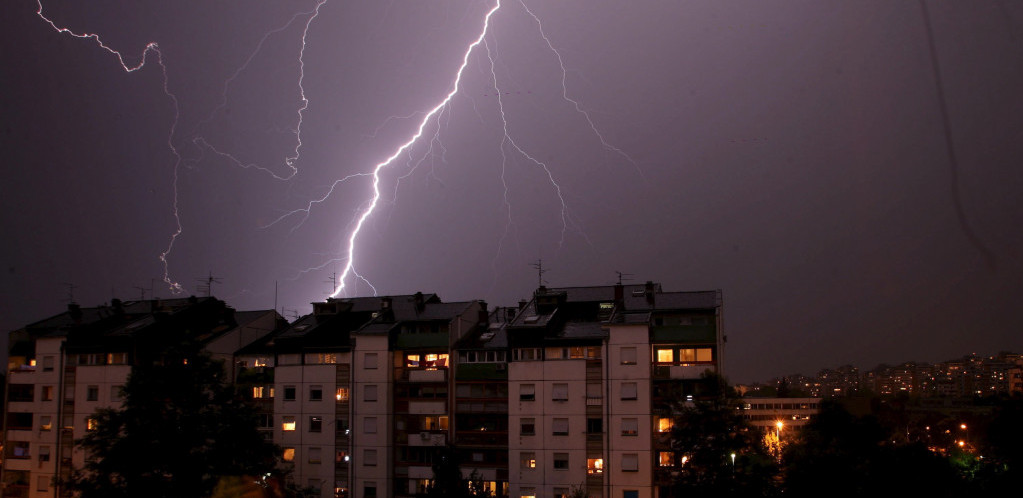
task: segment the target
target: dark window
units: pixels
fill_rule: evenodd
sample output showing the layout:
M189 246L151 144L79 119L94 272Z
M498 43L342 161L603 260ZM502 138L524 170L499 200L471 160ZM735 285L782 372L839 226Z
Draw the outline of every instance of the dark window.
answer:
M98 386L92 385L87 387L87 401L98 401L98 395L99 391Z
M309 393L309 401L319 401L323 399L323 393L322 386L311 386Z
M294 401L296 398L296 386L284 386L284 401Z
M602 418L587 418L587 434L597 434L602 433Z
M8 386L9 394L9 401L14 402L32 402L34 399L34 384L11 384Z
M311 416L310 421L309 432L322 432L322 417L318 416Z
M33 413L24 413L10 412L8 415L6 429L11 430L32 430L33 417Z

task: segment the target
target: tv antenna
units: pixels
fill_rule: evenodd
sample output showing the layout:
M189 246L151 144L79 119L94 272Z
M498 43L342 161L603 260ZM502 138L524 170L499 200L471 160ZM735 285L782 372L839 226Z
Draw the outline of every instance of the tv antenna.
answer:
M218 284L223 282L220 277L214 277L210 271L207 277L198 279L199 282L205 283L197 286L197 291L201 292L205 292L206 297L212 296L213 292L213 284L216 283Z
M333 293L337 288L337 272L332 272L329 279L324 281L326 282L330 282L332 287L331 288L328 294L328 295Z
M630 278L625 278L634 276L634 274L629 273L625 273L616 270L614 273L617 275L617 285L623 285L623 282L633 280Z
M543 274L549 270L544 269L543 266L542 259L538 259L538 260L530 266L537 270L538 282L538 286L543 286L544 283L543 278Z
M78 286L72 283L64 282L61 284L67 287L67 297L66 299L68 303L75 303L74 295L74 291Z

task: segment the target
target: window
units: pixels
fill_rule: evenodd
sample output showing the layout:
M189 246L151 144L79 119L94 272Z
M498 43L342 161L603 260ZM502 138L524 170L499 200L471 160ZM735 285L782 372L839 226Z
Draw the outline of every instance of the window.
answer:
M623 382L621 385L621 400L636 400L638 396L638 390L636 382Z
M638 454L629 454L627 453L622 455L621 463L621 467L622 471L627 472L637 472L639 469L639 463Z
M273 429L273 415L266 413L262 413L257 416L258 422L258 428L265 429Z
M673 420L669 417L657 417L657 431L661 433L671 432L673 425Z
M559 487L555 487L553 490L553 498L568 498L568 494L569 490L568 488Z
M377 421L376 417L364 417L363 432L366 434L373 434L377 433Z
M449 355L445 353L439 354L432 354L425 354L422 366L429 370L434 370L440 368L447 368Z
M427 416L423 418L421 428L426 431L448 430L448 416Z
M347 462L348 460L348 456L346 451L344 450L337 450L335 456L335 463L340 463Z
M535 384L520 384L520 401L535 401Z
M297 365L301 363L301 354L280 354L278 357L280 365Z
M337 435L348 434L349 430L348 423L347 419L338 418L335 422L336 432Z
M621 426L621 432L623 436L638 436L638 418L623 418Z
M258 357L253 360L253 367L264 367L273 366L273 362L271 357Z
M569 431L569 423L568 418L554 418L552 423L553 431L553 435L568 435Z
M16 412L9 412L7 418L7 429L14 430L31 430L33 422L33 414L29 412L20 413Z
M364 401L371 402L377 401L378 387L374 384L369 384L364 386Z
M43 356L43 372L54 371L54 365L55 361L53 356Z
M656 359L657 363L674 363L674 349L668 348L657 348L656 351Z
M336 401L341 402L347 402L349 399L349 389L345 387L339 387L336 391Z
M292 401L296 400L296 392L297 394L296 386L293 385L289 386L284 386L284 401Z
M535 435L535 418L522 418L520 422L520 435L530 435L528 436Z
M90 417L86 418L86 430L91 432L92 431L96 431L98 428L98 420L94 418Z
M8 401L15 402L32 402L34 399L34 384L13 384L13 383L8 386Z
M107 363L111 365L120 365L127 364L127 353L123 352L117 353L107 353Z
M295 431L297 423L295 416L283 416L282 421L282 431Z
M376 369L378 360L378 353L365 353L364 360L364 369Z
M552 401L568 401L568 383L554 383L552 393Z
M45 462L50 461L51 451L50 446L39 446L39 462Z
M513 357L514 361L528 361L543 360L542 349L538 348L518 348L513 351Z
M536 498L536 491L534 487L522 487L520 491L520 498Z
M598 434L602 433L602 418L587 418L587 434Z
M54 386L42 386L41 397L41 401L52 401L54 393Z
M98 386L94 385L88 385L87 388L87 392L86 401L98 401L98 394L99 390Z
M294 447L283 447L282 459L283 461L290 462L294 461L296 451Z
M310 447L308 453L308 462L313 464L317 464L321 463L321 459L322 449L318 447Z
M553 468L556 470L567 470L569 467L569 453L554 453L553 458Z
M535 452L520 452L520 462L521 468L526 469L532 469L536 468L536 459Z
M50 478L46 476L37 476L37 486L36 488L38 492L44 492L48 491L49 484L50 482Z
M52 430L52 417L48 415L41 415L40 418L40 430L44 431L48 431Z
M587 458L587 474L593 475L602 474L603 470L603 458Z
M377 449L365 449L363 456L363 466L377 466Z
M111 401L119 402L123 400L122 392L123 386L115 385L116 386L111 386L110 391L110 397Z
M598 400L602 398L602 386L599 382L593 383L586 383L586 395L587 399Z
M628 346L626 347L621 347L620 352L620 358L621 364L628 365L633 365L637 363L637 347Z
M310 421L309 426L309 432L322 432L322 423L323 419L319 416L310 416L309 421Z
M673 467L674 463L673 453L669 451L660 451L658 454L658 462L660 467Z
M374 483L365 483L363 490L363 498L377 498L377 489Z
M309 401L321 401L323 398L323 390L322 386L318 385L310 386L309 395Z
M696 348L696 362L709 362L713 361L713 352L712 348Z
M623 498L639 498L639 491L637 490L623 490ZM669 496L666 492L665 494L661 494L661 496Z
M264 387L260 386L256 386L252 388L252 398L254 399L258 399L263 398L265 394L265 390Z
M337 364L337 355L333 353L307 353L305 356L305 360L306 364Z

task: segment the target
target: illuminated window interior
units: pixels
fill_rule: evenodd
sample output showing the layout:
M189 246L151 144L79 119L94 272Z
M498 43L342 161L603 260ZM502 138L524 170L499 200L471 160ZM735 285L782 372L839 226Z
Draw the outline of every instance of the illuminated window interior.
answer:
M656 349L657 363L674 363L674 349Z
M660 451L658 458L659 466L664 467L669 467L673 466L673 453L669 451Z
M521 455L521 467L531 469L536 468L536 458L534 452L523 452Z
M603 458L588 458L587 461L587 473L592 475L595 474L601 474L603 471Z
M449 356L447 353L430 353L426 354L405 354L405 364L406 368L423 368L429 370L435 370L439 368L447 368Z
M296 420L294 416L283 416L282 429L284 431L296 431Z
M409 368L418 368L420 365L420 355L416 354L407 354L406 359L405 366Z
M295 456L295 448L283 448L282 460L289 462L293 461Z
M94 431L98 429L98 421L94 418L87 418L86 421L86 429L89 431Z
M669 417L659 417L657 421L657 431L663 433L671 431L673 424L673 420Z
M448 416L426 416L423 420L422 429L426 431L448 430L448 423L449 419Z
M349 389L345 387L338 387L336 393L336 400L339 402L345 402L349 400Z

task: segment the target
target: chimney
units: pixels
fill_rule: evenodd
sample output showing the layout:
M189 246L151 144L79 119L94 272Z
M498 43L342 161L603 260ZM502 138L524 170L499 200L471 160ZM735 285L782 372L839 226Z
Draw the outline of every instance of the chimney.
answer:
M422 312L425 308L424 297L422 292L416 292L413 297L414 297L415 311L416 309L417 314Z
M382 297L381 300L381 310L384 311L388 311L390 310L392 305L392 301L391 297Z
M80 306L76 303L73 302L68 304L68 311L75 324L81 324L82 314Z
M647 281L645 285L645 294L647 302L652 308L655 303L655 284L651 281Z
M480 309L479 307L478 322L480 324L489 324L489 319L488 304L484 301L479 301Z
M621 283L614 285L614 300L616 304L621 304L624 299L624 287Z

